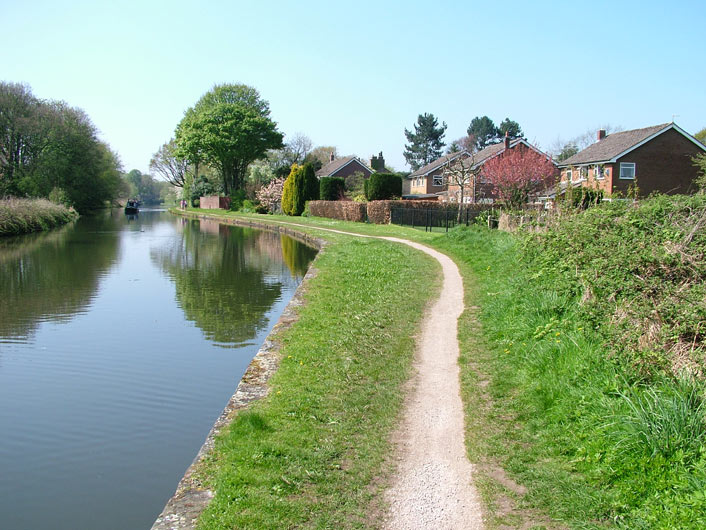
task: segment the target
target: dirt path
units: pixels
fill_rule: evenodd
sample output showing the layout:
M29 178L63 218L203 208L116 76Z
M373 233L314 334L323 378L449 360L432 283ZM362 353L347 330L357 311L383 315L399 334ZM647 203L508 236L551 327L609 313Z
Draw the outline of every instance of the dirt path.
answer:
M443 274L443 288L439 298L430 310L421 330L414 387L407 401L403 422L395 438L398 445L398 463L392 485L385 495L390 507L384 522L384 528L392 530L411 529L481 529L483 525L479 498L472 484L473 469L465 454L463 413L460 391L458 359L457 322L463 310L463 283L457 267L450 258L427 247L403 240L384 238L389 240L402 242L429 254L441 263Z

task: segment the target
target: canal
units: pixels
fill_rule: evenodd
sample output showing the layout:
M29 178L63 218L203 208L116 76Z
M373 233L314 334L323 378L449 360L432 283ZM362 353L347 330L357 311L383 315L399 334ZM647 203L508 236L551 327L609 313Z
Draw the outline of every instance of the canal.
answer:
M149 529L173 492L238 383L247 366L296 289L316 251L288 237L269 232L180 218L163 211L142 211L137 218L129 218L121 210L85 218L58 231L0 240L0 529Z

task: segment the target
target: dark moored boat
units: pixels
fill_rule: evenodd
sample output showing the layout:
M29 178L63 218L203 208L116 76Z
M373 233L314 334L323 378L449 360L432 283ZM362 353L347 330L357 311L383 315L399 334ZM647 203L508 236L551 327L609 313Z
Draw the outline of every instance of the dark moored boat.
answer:
M125 208L125 213L128 214L137 214L139 210L139 202L136 200L131 199L127 201Z

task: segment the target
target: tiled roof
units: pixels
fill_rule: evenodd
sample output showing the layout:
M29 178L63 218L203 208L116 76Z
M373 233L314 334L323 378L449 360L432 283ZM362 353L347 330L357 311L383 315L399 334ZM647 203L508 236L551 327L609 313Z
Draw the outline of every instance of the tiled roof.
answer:
M671 123L662 124L645 128L614 133L609 135L569 158L561 162L558 166L563 167L580 164L603 162L611 160L657 133L670 127Z
M411 173L407 178L411 178L416 177L421 175L425 175L438 168L445 165L450 162L454 160L463 154L469 154L464 150L457 152L448 154L441 157L433 161L426 165Z
M349 157L338 158L326 165L316 172L316 176L320 177L323 176L331 176L344 166L353 161L356 162L366 169L372 173L372 169L368 167L358 159L353 156L347 156Z

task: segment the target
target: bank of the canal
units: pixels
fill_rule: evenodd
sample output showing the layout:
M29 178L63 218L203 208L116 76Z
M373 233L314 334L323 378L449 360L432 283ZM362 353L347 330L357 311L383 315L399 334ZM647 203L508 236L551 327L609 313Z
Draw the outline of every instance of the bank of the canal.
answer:
M189 470L155 528L193 528L192 518L207 504L198 523L198 528L258 528L339 526L343 527L376 526L384 510L382 495L392 469L390 436L397 424L414 356L416 335L427 303L439 290L439 263L415 250L399 244L320 231L316 226L294 228L304 237L327 241L281 324L249 369L259 384L270 378L255 394L260 398L241 409L250 377L245 378L193 466ZM221 222L276 226L273 218L220 215L216 212L181 212L187 216L217 216ZM328 222L318 219L319 227Z
M9 198L0 200L0 236L13 236L52 229L76 220L78 216L77 211L44 199Z

